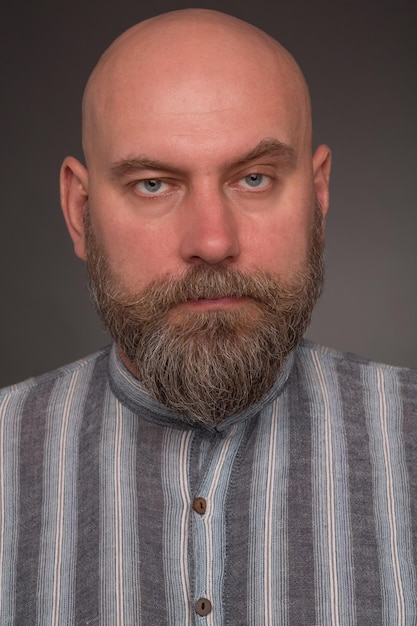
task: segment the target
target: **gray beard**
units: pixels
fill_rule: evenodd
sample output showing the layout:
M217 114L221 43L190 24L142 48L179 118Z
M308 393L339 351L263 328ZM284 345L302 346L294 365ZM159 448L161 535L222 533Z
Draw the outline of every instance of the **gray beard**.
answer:
M192 267L180 277L167 276L154 281L140 293L130 293L122 288L122 279L113 274L93 232L88 211L84 214L90 286L96 308L106 328L128 361L135 375L150 395L190 423L200 422L210 426L217 425L230 415L241 412L260 400L272 387L289 353L302 338L321 290L323 279L323 236L321 211L316 201L315 220L306 267L286 284L261 270L246 274L234 269L203 264ZM233 310L191 311L173 314L174 307L182 302L219 297L245 297L245 304Z

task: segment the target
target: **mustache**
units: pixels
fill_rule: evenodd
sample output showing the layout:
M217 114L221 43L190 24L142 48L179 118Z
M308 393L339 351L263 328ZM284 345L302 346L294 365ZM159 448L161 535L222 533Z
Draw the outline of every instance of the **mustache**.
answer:
M159 314L166 312L174 306L189 301L204 299L231 298L249 298L255 301L273 305L279 300L294 299L294 291L302 290L305 276L301 275L292 280L291 285L283 285L282 281L264 271L258 270L247 273L240 270L221 267L202 266L190 267L186 272L178 277L168 275L153 281L140 293L131 293L127 295L123 289L115 291L114 287L115 281L111 281L103 285L107 297L121 304L125 309L141 307L145 303L153 308Z

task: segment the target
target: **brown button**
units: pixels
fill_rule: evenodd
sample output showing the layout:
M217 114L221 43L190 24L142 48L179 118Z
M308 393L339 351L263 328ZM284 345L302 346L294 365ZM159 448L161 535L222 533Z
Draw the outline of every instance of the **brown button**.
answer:
M211 602L208 599L204 598L200 598L195 604L195 609L197 613L201 616L205 616L209 614L211 612L212 608Z
M203 515L206 511L206 500L203 498L195 498L193 502L193 507L194 511L201 515Z

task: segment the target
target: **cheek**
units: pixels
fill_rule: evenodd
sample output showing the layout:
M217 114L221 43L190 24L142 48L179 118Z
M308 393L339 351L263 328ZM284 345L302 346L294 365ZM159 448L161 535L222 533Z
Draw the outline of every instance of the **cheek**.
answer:
M305 216L301 219L294 214L287 217L264 224L262 228L252 229L248 243L251 247L252 265L283 276L288 276L302 269L307 259L311 237L312 221Z
M168 271L172 271L176 269L173 262L175 243L175 237L162 231L162 228L150 227L129 223L123 223L113 219L111 223L101 224L97 229L97 236L100 240L103 249L113 273L118 276L125 287L132 290L140 290L152 280L159 277Z

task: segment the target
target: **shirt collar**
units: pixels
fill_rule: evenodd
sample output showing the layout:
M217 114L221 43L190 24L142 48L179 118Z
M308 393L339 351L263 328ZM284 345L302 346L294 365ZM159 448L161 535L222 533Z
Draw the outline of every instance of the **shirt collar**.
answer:
M291 352L284 364L274 385L259 403L252 405L244 411L232 415L227 418L216 427L210 427L197 423L190 424L185 418L164 406L147 393L141 383L131 374L122 361L118 352L117 346L113 344L109 357L109 370L110 384L113 392L120 401L131 410L151 421L169 426L174 426L185 429L194 428L200 428L207 430L221 432L225 431L234 424L252 418L265 407L274 401L282 391L287 381L294 362L294 351Z

